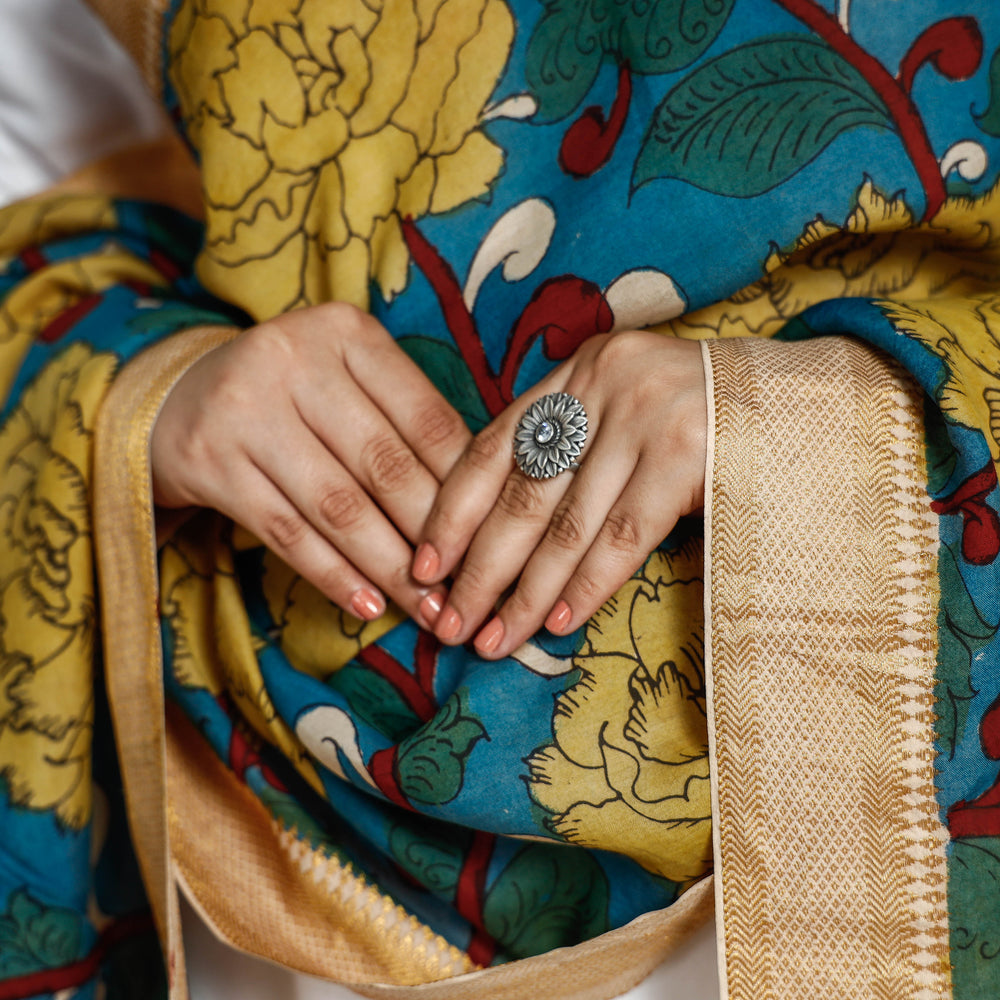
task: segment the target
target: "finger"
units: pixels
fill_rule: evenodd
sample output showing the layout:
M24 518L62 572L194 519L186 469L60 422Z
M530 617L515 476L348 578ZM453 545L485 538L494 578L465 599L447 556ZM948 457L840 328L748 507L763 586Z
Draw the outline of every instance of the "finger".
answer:
M593 543L565 586L545 621L546 627L555 634L565 634L578 627L593 615L639 568L673 528L682 512L679 498L683 493L663 489L666 478L663 469L655 470L652 463L641 463L618 500L611 508Z
M493 508L477 532L450 589L447 602L435 626L437 637L448 644L463 643L492 611L502 594L518 576L550 524L553 511L570 485L572 476L560 476L546 480L531 479L516 469L510 474L499 495Z
M374 336L367 342L353 347L344 355L347 369L375 405L389 420L412 450L438 481L443 481L458 460L472 436L460 414L449 404L427 376L390 336L380 329L381 335Z
M442 485L423 530L413 567L413 576L425 583L438 582L452 572L469 547L473 537L496 503L514 467L513 440L517 424L527 409L535 400L548 393L561 390L567 374L560 368L550 378L527 393L470 441L452 471Z
M375 501L407 539L415 541L425 522L439 490L439 482L433 470L427 467L386 416L348 375L344 374L329 378L323 399L336 401L335 405L321 405L317 396L313 394L296 401L302 420ZM350 433L345 433L345 424L349 425Z
M374 620L386 611L386 601L378 586L362 573L318 532L260 469L247 461L230 482L227 496L233 498L227 509L220 508L225 514L248 529L272 551L345 611L365 620Z
M502 658L539 630L602 529L608 514L627 486L635 466L635 455L610 434L602 433L595 441L586 461L571 480L571 484L556 507L543 535L526 562L514 590L474 640L480 654L489 658ZM449 597L449 604L456 600L454 587Z
M412 581L409 571L413 550L353 476L308 429L300 425L302 432L290 443L265 434L253 443L249 458L287 499L300 519L305 521L313 531L425 627L431 626L443 601L441 590L437 589L437 605L425 603L431 589Z
M488 426L473 438L450 474L441 486L424 527L413 568L413 575L424 583L437 582L450 574L466 551L476 531L492 509L514 467L511 442L513 430L508 421L501 418Z

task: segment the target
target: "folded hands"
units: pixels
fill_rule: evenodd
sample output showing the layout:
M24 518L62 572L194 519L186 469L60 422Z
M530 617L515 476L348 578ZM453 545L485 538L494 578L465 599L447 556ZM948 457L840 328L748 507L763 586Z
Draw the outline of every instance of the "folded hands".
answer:
M154 500L163 507L213 507L244 526L337 604L364 619L378 617L390 598L447 644L471 641L488 658L504 657L543 625L558 635L581 625L634 572L680 518L703 503L707 419L700 345L640 330L593 337L473 438L461 418L377 321L350 306L331 304L290 313L249 330L189 368L170 393L154 428L151 447ZM586 406L590 430L578 472L532 480L514 467L512 444L516 425L531 401L552 392L569 392Z

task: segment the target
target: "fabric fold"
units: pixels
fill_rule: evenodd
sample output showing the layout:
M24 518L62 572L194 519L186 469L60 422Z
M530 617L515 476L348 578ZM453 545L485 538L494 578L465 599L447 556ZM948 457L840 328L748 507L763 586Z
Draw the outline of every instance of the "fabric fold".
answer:
M164 705L154 518L149 470L149 438L157 414L172 386L195 360L238 334L238 328L204 326L181 333L136 356L119 374L100 409L95 436L94 473L94 527L103 616L105 671L135 847L170 971L183 962L179 917L166 826ZM183 999L187 994L183 978L171 975L171 995Z

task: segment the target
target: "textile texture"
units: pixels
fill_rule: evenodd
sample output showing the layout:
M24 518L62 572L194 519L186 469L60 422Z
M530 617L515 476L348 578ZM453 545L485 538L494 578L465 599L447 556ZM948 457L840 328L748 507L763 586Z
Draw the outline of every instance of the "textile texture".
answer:
M886 8L872 0L635 0L134 0L103 11L152 82L199 164L203 222L151 201L73 193L17 204L0 215L0 997L185 995L177 889L234 945L377 996L606 997L630 987L703 917L715 893L727 996L991 1000L1000 994L1000 586L1000 346L1000 15L993 0L944 0ZM253 323L331 299L368 309L477 432L592 335L641 328L705 342L711 429L705 517L686 517L591 620L569 637L542 632L499 663L441 644L396 610L368 624L341 611L244 530L208 509L169 516L152 509L148 437L163 399L191 364Z

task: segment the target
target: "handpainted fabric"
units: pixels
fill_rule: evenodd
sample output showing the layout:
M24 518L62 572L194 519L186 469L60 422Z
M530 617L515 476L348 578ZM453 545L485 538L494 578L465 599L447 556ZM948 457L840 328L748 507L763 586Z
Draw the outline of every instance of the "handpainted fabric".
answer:
M19 204L0 213L0 380L0 776L0 997L185 994L175 898L179 884L222 935L239 947L384 997L433 981L441 997L612 995L636 981L715 897L727 997L996 997L1000 987L1000 653L996 647L1000 372L996 306L1000 266L1000 16L991 0L880 4L870 0L382 0L140 0L107 8L200 163L204 222L149 203L82 196ZM185 367L246 325L331 298L369 308L477 431L592 334L641 327L704 341L712 433L705 518L684 521L587 625L566 639L540 634L500 664L445 647L397 614L367 626L339 611L246 533L208 510L170 519L151 510L146 447L158 404ZM148 904L164 949L166 977L158 977Z

